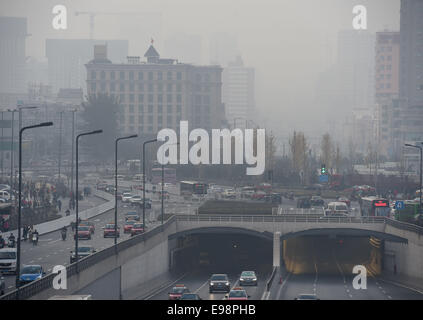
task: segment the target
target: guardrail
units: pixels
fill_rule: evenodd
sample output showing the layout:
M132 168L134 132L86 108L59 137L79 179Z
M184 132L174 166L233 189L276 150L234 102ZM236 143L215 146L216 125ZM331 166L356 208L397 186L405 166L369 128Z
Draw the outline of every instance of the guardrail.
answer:
M413 224L408 223L395 220L388 218L386 220L386 224L397 228L403 230L414 232L418 234L423 234L423 227L418 226Z
M116 246L112 246L102 250L69 265L66 268L68 278L103 261L108 258L130 247L145 241L167 229L171 223L175 221L175 216L172 216L162 225L157 226L149 231L126 240L119 242ZM54 277L57 275L52 273L40 279L23 286L19 290L19 299L27 299L45 290L52 288ZM16 289L1 297L0 300L16 300L18 296L18 289Z
M273 214L277 215L290 214L313 214L324 215L325 212L323 207L307 208L308 209L302 208L289 208L279 207L277 208L273 208L276 210L273 210Z
M202 221L209 222L239 222L252 223L269 222L273 223L280 222L290 222L299 223L303 222L310 223L385 223L386 217L331 217L301 214L297 215L264 215L258 216L244 215L246 216L232 215L219 216L211 215L179 215L175 216L178 221L191 221L198 222Z
M271 286L278 269L278 267L273 267L273 269L272 273L270 277L266 283L266 291L270 291Z

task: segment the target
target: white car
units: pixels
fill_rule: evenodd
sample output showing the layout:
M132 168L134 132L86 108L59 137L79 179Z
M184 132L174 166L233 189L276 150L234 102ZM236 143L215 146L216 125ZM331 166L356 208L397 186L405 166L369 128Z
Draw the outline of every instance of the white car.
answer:
M2 248L4 249L0 249L0 272L3 273L16 273L17 259L17 249L15 248Z
M228 199L235 199L237 196L237 192L236 194L235 190L231 189L228 189L223 192L222 197Z
M13 195L11 196L9 192L4 190L0 190L0 198L2 198L8 201L13 200L14 200L14 196Z
M133 196L129 199L129 202L132 204L138 203L142 203L142 197L139 195L135 195Z
M122 202L129 202L129 201L133 196L133 194L129 193L123 193L122 196Z

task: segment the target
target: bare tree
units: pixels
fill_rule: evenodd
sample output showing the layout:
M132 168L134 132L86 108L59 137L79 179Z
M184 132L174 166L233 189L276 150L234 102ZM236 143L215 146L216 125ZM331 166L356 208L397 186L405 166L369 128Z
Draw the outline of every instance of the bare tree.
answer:
M290 139L289 142L291 150L292 160L293 167L295 171L301 175L302 181L304 184L307 167L307 161L308 147L307 142L305 136L303 132L298 132L298 133L294 131L293 135Z
M333 145L332 140L329 133L327 133L322 136L321 149L321 162L328 168L332 168L333 150Z

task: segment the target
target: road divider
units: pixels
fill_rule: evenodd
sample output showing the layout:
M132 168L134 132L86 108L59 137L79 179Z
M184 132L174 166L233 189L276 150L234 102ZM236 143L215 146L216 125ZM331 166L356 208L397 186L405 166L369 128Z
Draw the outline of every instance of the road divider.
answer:
M79 216L82 220L89 219L96 216L104 213L114 208L114 196L106 192L99 190L95 190L93 195L100 198L105 199L107 202L95 207L79 212ZM61 218L46 222L34 225L34 229L36 229L40 235L47 234L59 230L65 226L69 226L75 219L75 213ZM14 230L9 232L3 233L3 237L7 238L10 233L18 234L18 230ZM50 241L53 239L49 239Z

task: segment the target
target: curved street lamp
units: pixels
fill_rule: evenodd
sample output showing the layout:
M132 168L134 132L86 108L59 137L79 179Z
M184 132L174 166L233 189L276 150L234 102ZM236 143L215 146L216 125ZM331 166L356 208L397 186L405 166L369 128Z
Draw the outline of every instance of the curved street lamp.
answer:
M128 136L117 138L115 141L115 226L114 243L116 246L117 242L117 191L118 187L117 176L118 167L117 163L118 163L117 157L118 153L118 142L121 140L129 139L138 137L138 135L136 134Z
M78 171L79 167L78 164L79 150L78 146L79 138L83 136L89 135L98 134L103 132L103 130L94 130L96 131L92 131L79 134L76 138L76 171L75 175L76 179L76 195L75 193L76 199L76 219L75 230L76 234L75 239L75 260L77 263L77 273L78 271L78 240L79 210L79 196L78 181L79 183L78 176Z
M19 183L18 206L18 224L17 229L18 227L17 250L16 275L16 282L17 294L16 298L19 299L19 294L20 280L19 282L20 275L20 271L21 249L21 210L22 206L21 204L22 182L22 136L24 131L30 129L42 127L52 126L54 122L45 122L38 124L24 127L19 129Z

